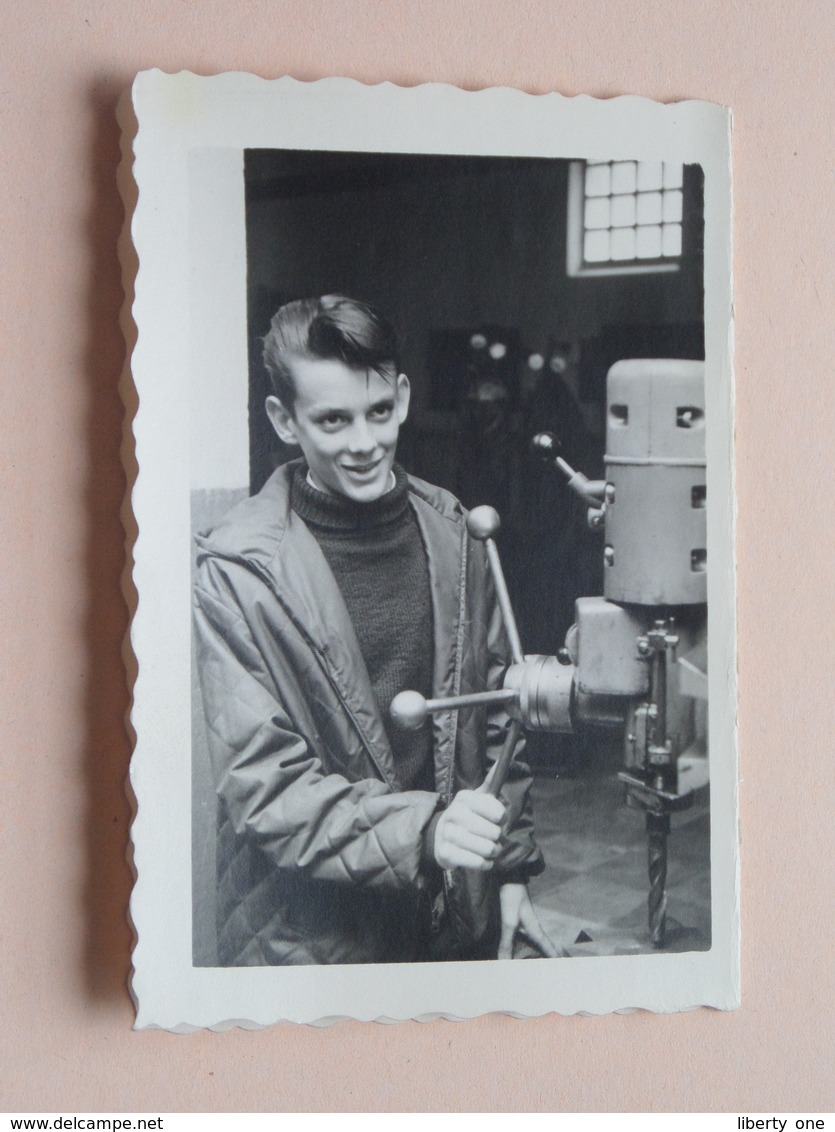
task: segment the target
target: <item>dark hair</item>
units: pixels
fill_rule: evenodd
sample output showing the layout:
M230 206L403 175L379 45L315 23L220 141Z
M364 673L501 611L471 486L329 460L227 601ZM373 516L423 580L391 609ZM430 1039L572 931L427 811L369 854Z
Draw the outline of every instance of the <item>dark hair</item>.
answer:
M351 367L373 369L388 381L391 377L390 370L397 372L398 365L396 336L392 325L370 304L338 294L293 301L281 307L272 318L270 330L263 340L263 360L275 393L288 412L293 412L296 394L290 363L293 357L309 359L338 360Z

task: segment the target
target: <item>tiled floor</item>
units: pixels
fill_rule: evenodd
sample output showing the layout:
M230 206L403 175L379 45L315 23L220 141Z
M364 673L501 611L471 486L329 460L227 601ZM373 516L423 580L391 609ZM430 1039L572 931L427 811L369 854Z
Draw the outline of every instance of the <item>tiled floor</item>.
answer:
M531 882L530 891L544 928L555 942L565 947L572 956L653 952L647 925L647 843L643 813L626 807L622 788L613 773L596 770L567 779L539 771L534 784L535 829L546 859L546 871ZM706 790L699 793L691 809L672 816L672 830L668 842L667 927L666 951L707 950L710 946L710 864L708 795ZM575 942L582 931L591 942Z

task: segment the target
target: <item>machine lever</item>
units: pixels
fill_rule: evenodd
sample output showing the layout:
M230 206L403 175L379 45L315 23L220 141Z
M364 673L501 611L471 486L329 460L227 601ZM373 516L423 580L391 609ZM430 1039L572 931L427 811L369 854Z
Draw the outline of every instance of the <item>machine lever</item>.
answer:
M547 432L535 434L530 444L535 453L556 466L566 478L568 487L577 494L584 503L595 509L599 509L604 500L607 483L602 480L589 480L584 474L573 469L558 453L560 442L554 434Z
M496 762L488 784L487 792L497 798L505 782L518 744L522 729L521 723L514 719L510 725L499 757Z
M406 690L397 694L392 701L389 709L392 720L400 727L407 730L417 730L423 725L429 715L441 711L474 705L519 702L519 691L514 688L502 688L493 690L433 699L427 699L417 691Z
M494 538L500 527L501 523L498 513L493 507L483 505L472 509L467 518L467 529L472 538L484 543L502 617L510 644L513 664L522 664L524 660L522 645Z
M524 655L497 549L493 537L500 527L499 514L487 505L474 508L467 517L467 528L471 538L484 543L498 604L510 646L512 661L504 676L504 688L430 699L413 690L406 690L395 695L388 712L396 725L407 730L419 730L431 713L477 705L507 705L507 712L514 721L537 730L570 731L572 727L573 683L574 667L566 653L560 660L552 656ZM511 760L517 744L510 745L507 758ZM519 728L513 730L518 741ZM499 774L500 782L506 772Z

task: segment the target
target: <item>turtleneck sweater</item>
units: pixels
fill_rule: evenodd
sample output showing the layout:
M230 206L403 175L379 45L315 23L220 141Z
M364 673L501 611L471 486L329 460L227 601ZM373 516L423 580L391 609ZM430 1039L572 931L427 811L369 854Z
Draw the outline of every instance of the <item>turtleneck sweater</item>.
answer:
M392 751L398 781L403 789L435 790L430 727L404 732L391 722L388 708L395 694L405 689L414 689L429 697L431 693L434 649L432 604L427 556L413 508L409 502L407 474L398 465L394 465L395 486L378 499L365 503L319 491L309 483L304 463L295 468L291 489L291 507L313 533L336 579L355 630Z

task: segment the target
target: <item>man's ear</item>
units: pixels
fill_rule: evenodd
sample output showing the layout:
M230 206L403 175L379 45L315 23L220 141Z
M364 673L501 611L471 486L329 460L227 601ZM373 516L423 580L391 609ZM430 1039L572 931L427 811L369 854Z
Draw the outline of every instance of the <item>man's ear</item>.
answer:
M396 406L395 410L398 422L401 426L407 418L410 400L410 381L404 373L398 374L396 385Z
M295 422L292 416L278 397L272 395L267 397L265 405L268 417L278 437L286 444L296 446L299 442Z

